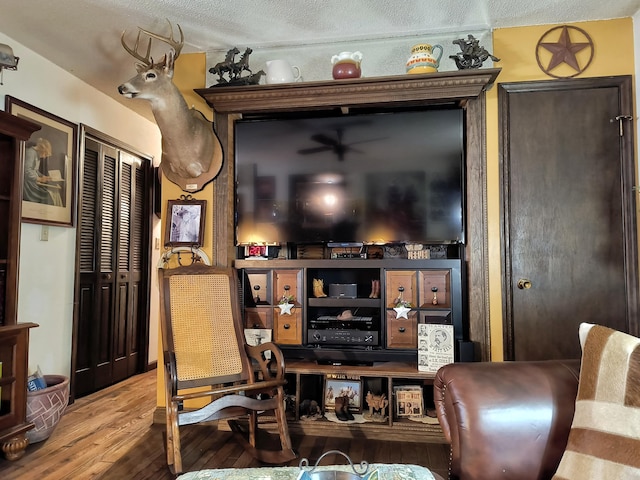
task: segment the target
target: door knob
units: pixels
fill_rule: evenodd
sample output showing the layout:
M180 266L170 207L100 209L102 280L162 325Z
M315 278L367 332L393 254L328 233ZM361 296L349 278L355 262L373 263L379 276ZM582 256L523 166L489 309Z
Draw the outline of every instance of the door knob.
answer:
M531 288L532 284L530 280L528 279L520 278L517 283L517 287L520 289L527 289Z

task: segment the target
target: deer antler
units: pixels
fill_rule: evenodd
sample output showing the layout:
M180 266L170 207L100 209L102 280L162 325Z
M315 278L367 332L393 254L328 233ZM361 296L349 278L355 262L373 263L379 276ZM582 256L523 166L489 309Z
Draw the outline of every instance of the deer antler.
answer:
M180 33L180 40L176 41L173 34L173 27L170 21L167 19L171 32L170 37L162 36L153 32L138 27L138 34L133 48L131 48L125 43L125 38L126 31L123 31L121 38L121 43L124 49L132 56L141 62L145 67L158 66L165 64L166 60L166 54L161 62L154 64L150 54L152 41L154 38L168 44L174 51L174 61L179 56L184 44L184 35L179 23L177 26ZM141 33L143 33L150 37L147 46L146 55L143 57L138 51Z

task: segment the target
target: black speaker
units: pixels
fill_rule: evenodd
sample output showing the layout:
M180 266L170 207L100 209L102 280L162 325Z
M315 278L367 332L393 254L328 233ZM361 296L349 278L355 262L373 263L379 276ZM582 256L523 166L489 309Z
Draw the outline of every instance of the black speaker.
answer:
M472 362L476 361L475 356L475 346L474 342L468 341L458 341L458 357L460 362Z

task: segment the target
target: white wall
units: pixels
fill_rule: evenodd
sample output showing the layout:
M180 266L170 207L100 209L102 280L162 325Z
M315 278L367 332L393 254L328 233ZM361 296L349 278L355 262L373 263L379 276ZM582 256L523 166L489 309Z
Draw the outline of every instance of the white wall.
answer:
M71 375L71 360L76 240L76 228L49 227L49 241L40 241L41 225L22 223L19 286L18 322L36 322L40 327L31 330L29 360L30 371L39 365L45 374ZM0 32L0 43L9 44L20 59L17 71L4 71L4 85L0 86L0 108L4 108L4 96L9 95L75 123L87 125L121 141L139 151L154 157L154 164L159 163L161 138L156 124L127 109L115 101ZM157 308L157 283L152 288L149 351L149 362L157 361ZM155 219L153 237L159 237L160 223ZM158 253L155 249L152 266L154 272ZM150 278L155 282L153 273Z

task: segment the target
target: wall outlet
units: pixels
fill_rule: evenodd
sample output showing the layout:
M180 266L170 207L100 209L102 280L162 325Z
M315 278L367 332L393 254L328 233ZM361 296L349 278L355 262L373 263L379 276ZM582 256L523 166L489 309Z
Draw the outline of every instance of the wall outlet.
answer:
M44 225L41 227L40 240L41 241L48 241L49 239L49 227L48 225Z

